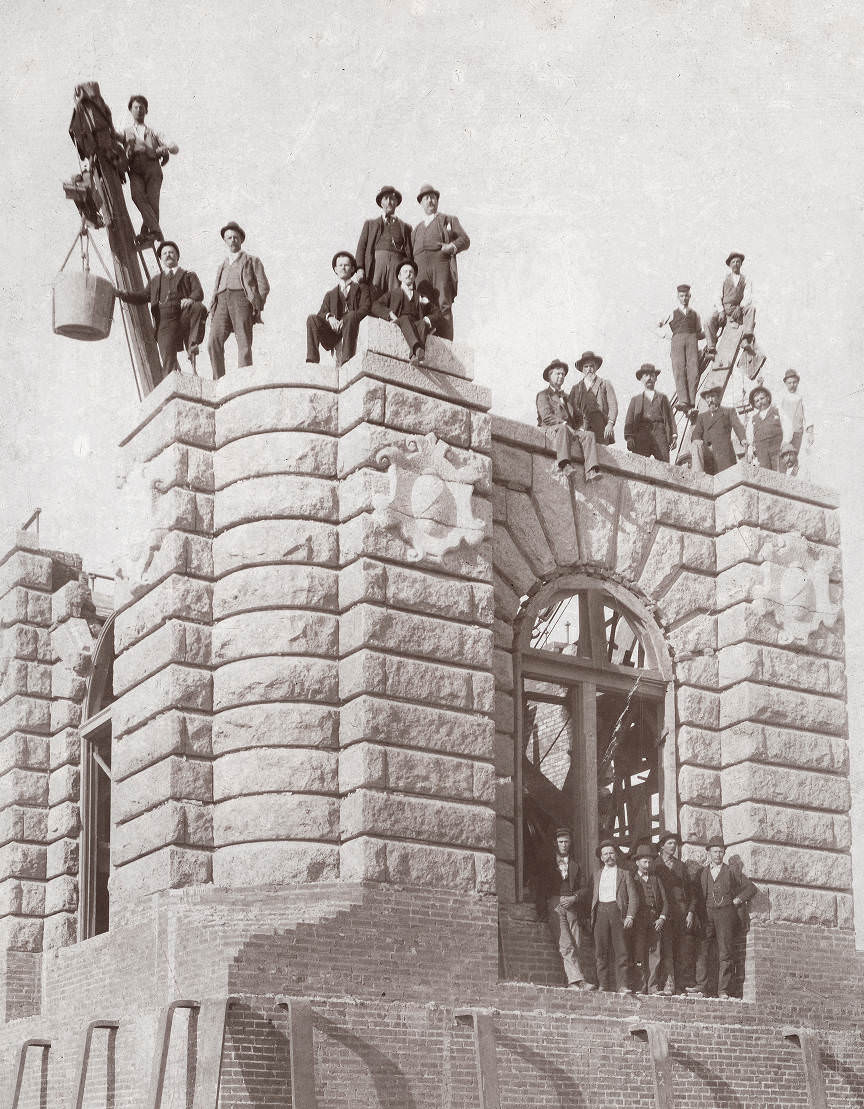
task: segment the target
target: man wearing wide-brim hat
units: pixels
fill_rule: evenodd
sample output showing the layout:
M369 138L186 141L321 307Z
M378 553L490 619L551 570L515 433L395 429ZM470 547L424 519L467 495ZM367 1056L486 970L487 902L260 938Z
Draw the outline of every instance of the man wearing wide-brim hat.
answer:
M260 259L244 251L245 231L234 221L230 221L219 230L227 253L217 272L210 308L211 321L208 351L215 379L221 378L225 374L224 346L229 334L235 333L238 351L238 368L252 365L253 324L261 322L261 313L269 293L269 283Z
M657 852L650 842L642 842L637 846L633 856L636 865L635 882L639 897L632 932L632 945L634 968L638 991L644 994L658 989L659 970L661 963L661 944L668 916L668 903L665 888L653 870Z
M732 432L734 431L743 449L746 442L746 431L735 409L719 406L723 389L718 386L706 386L701 394L706 403L706 408L698 413L692 427L691 438L691 449L692 469L696 472L716 474L736 464L737 456L732 444Z
M716 950L718 969L718 998L729 998L737 993L739 977L737 963L737 943L742 929L746 930L750 920L746 907L759 890L747 877L724 863L725 846L722 836L711 837L706 846L708 860L699 875L698 893L705 938L699 962L697 990L706 995L713 992L709 978L710 955Z
M705 349L706 354L715 355L719 328L729 320L734 324L743 326L742 338L746 349L752 351L755 327L755 307L753 303L753 290L751 280L740 271L745 255L737 250L727 255L726 264L730 271L724 280L719 300L706 324L707 341Z
M628 450L645 457L652 457L669 463L670 451L677 444L677 435L670 401L665 394L657 391L655 387L660 371L651 363L643 363L635 376L643 385L642 391L630 399L624 427L624 434Z
M438 333L442 338L453 339L453 323L452 306L458 292L458 273L456 255L467 250L470 245L470 239L456 216L446 215L438 210L440 192L430 184L423 184L418 191L417 201L425 213L412 232L411 252L418 266L418 282L428 281L438 294L438 305L441 315Z
M371 292L373 300L383 293L396 290L399 285L397 271L400 261L411 258L411 226L396 216L396 208L402 203L402 193L393 185L382 185L376 196L376 203L383 212L380 216L365 221L359 237L356 253L358 266L354 280L367 283L376 290Z
M757 464L761 467L779 472L785 472L785 464L782 458L783 428L779 411L772 403L771 393L765 385L760 383L750 391L749 402L753 410L750 417L748 439Z
M602 477L597 461L596 442L593 433L581 427L581 414L573 409L562 387L570 367L558 358L546 365L542 375L548 386L537 394L536 403L538 425L554 432L558 468L568 474L574 469L573 462L582 458L586 480L593 481Z
M596 966L599 985L602 990L630 993L629 981L631 964L627 938L628 931L632 928L639 903L639 898L634 878L629 869L621 865L617 845L613 839L601 840L596 852L603 866L594 873L591 918L594 936Z
M581 413L583 426L593 433L598 444L608 444L614 443L614 427L618 413L617 399L611 382L599 376L598 372L603 363L603 357L589 350L584 352L574 365L583 378L571 388L569 399L574 412Z
M337 284L325 294L319 313L307 316L307 346L306 363L319 363L319 346L334 353L336 365L340 366L355 355L359 323L371 312L372 304L369 285L356 283L353 279L356 271L356 260L349 251L339 251L332 257L331 266L337 279Z
M659 853L653 870L666 891L668 914L661 941L661 961L656 985L668 994L683 992L686 987L694 984L695 939L694 933L697 923L697 911L696 891L687 869L678 856L681 844L680 837L673 831L662 831L658 838Z

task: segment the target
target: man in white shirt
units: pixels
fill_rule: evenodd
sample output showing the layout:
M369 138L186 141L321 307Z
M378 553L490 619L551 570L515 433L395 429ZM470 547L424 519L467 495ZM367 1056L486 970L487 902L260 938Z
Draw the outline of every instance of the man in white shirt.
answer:
M698 340L704 338L700 317L690 305L691 286L681 283L677 288L678 305L657 325L662 329L668 327L671 333L671 359L676 389L676 410L689 411L696 407L698 384L700 374Z
M436 331L443 338L453 340L453 326L452 305L458 290L458 274L456 255L467 250L470 245L470 239L456 216L446 215L438 211L440 192L429 184L424 184L418 192L417 200L425 214L412 233L411 254L418 267L418 283L428 281L438 294L438 302L441 318Z
M730 271L723 282L720 300L707 322L705 330L707 335L706 352L711 355L716 354L718 329L729 320L743 328L743 339L745 350L752 352L755 326L755 312L752 283L740 270L745 256L739 252L733 252L726 258L726 264Z
M169 141L163 134L150 128L144 121L148 111L148 101L143 95L137 94L130 98L128 108L133 122L124 129L124 140L129 161L129 175L131 196L142 217L141 231L136 240L136 245L145 246L164 238L160 225L160 196L163 178L162 167L168 159L169 154L176 154L180 151L177 144Z
M224 346L229 334L235 333L238 351L238 368L252 365L253 324L258 322L270 288L260 259L242 250L246 232L235 222L231 221L220 229L227 253L218 270L209 310L211 321L208 351L215 378L221 378L225 374Z
M629 982L631 963L626 933L632 928L639 903L637 890L631 871L619 865L618 850L615 841L604 838L596 852L603 865L594 875L592 906L592 923L594 935L597 976L600 988L613 993L617 985L618 993L630 994ZM611 957L614 950L614 973Z
M784 375L784 382L787 391L780 398L777 404L783 429L783 442L781 450L786 466L786 472L792 475L797 475L799 467L799 457L806 430L808 448L813 446L813 425L807 423L804 408L803 397L798 393L799 375L795 369L789 368Z

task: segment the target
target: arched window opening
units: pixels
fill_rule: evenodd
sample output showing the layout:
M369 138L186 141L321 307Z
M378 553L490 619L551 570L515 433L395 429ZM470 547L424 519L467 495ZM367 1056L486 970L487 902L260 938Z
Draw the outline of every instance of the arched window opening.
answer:
M106 932L110 922L108 884L110 876L111 832L111 776L113 680L114 647L113 618L109 618L101 632L95 649L93 668L89 679L79 733L81 741L81 841L79 883L79 938L84 939Z
M669 675L657 656L657 631L618 595L623 589L586 578L584 588L568 588L552 594L535 613L527 613L520 659L522 704L517 756L521 896L532 898L535 878L553 851L555 828L565 825L572 829L577 856L588 871L596 865L595 850L601 838L611 837L626 851L640 840L654 836L662 826L664 769L663 756Z

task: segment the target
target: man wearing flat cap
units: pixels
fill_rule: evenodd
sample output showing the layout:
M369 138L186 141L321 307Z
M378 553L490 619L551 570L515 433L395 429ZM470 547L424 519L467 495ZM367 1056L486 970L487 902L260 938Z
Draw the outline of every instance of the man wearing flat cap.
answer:
M235 334L238 351L238 368L252 365L253 325L261 321L261 313L269 293L269 283L260 259L244 251L245 232L236 222L231 221L221 228L220 234L228 252L217 272L210 308L211 323L208 350L215 379L221 378L225 373L224 350L225 342L231 333Z
M671 333L671 359L676 391L676 409L687 412L696 407L698 384L700 374L698 340L704 338L700 316L690 305L691 286L681 283L677 288L678 305L657 325L662 329L668 327Z
M439 191L429 184L424 184L418 192L417 201L423 209L425 215L413 229L411 245L411 253L418 266L418 282L428 281L438 294L438 305L442 319L437 333L443 338L453 340L453 325L452 306L458 291L458 270L455 255L468 249L471 242L457 217L438 212Z
M655 390L659 372L652 363L644 363L636 373L636 378L643 383L643 390L630 400L625 422L624 434L628 450L645 457L654 457L667 463L670 458L670 451L678 442L671 405L667 396Z
M706 353L712 355L716 354L717 340L719 328L728 320L743 327L743 341L746 349L752 350L755 327L755 308L753 304L753 290L751 280L740 271L745 256L739 252L733 252L726 258L726 264L730 271L724 280L719 301L707 322L706 329L707 338Z
M130 98L128 108L133 122L124 129L123 135L129 166L129 179L131 196L142 217L141 233L136 237L136 246L143 247L163 238L160 222L160 197L163 178L162 167L167 161L170 154L178 154L179 146L145 124L144 120L149 108L147 98L139 93Z
M778 472L785 472L785 462L782 458L783 427L779 411L772 403L771 393L765 385L760 383L749 392L749 403L753 410L750 417L748 439L758 466Z
M396 216L395 211L402 201L402 194L393 186L384 184L378 192L375 203L383 210L381 216L364 222L357 246L356 255L358 266L355 280L375 287L371 295L373 300L383 293L395 290L399 284L397 269L402 260L411 258L412 227Z
M603 362L603 358L592 351L585 351L576 362L576 368L582 375L582 380L576 383L570 391L569 400L574 412L582 414L581 424L588 430L592 431L598 444L610 444L614 442L614 427L618 413L617 397L610 381L599 377L598 372Z
M370 313L372 305L370 286L352 281L357 267L355 257L345 250L334 255L331 264L338 283L325 294L319 313L307 316L307 363L319 363L319 346L334 352L337 367L346 362L355 354L359 323Z
M558 467L566 472L571 468L573 460L581 455L584 465L585 478L590 481L597 480L602 477L597 461L595 435L582 427L582 415L574 410L562 388L563 381L570 368L563 361L556 359L545 368L542 375L548 386L537 394L536 403L538 426L555 430L555 444Z
M659 835L659 852L653 871L665 889L668 908L668 914L661 938L661 962L656 985L668 994L682 993L686 987L693 984L694 946L694 930L696 926L696 893L687 869L678 857L680 838L676 833L664 831Z
M700 909L705 931L705 941L699 964L697 991L707 995L710 991L709 970L710 956L716 952L718 969L718 997L726 999L733 996L737 979L737 948L740 935L749 925L749 915L746 907L759 890L753 883L724 862L725 846L722 837L714 836L707 843L708 859L699 876L698 892Z
M586 980L579 958L579 951L582 941L582 918L586 916L590 885L583 881L581 869L573 853L573 838L569 827L558 827L555 833L555 851L549 865L537 883L537 906L538 918L546 920L561 957L568 986L585 990L595 990L597 985Z
M594 937L597 974L600 988L608 992L629 993L630 957L626 935L632 927L639 904L639 896L632 873L627 867L620 865L617 846L614 840L603 839L596 850L602 866L594 873L591 916Z
M691 459L694 472L717 474L737 463L737 456L732 444L733 430L743 448L746 441L746 431L734 409L720 406L722 390L719 386L708 386L701 391L708 407L697 414L691 433Z
M156 379L155 384L170 373L179 371L177 352L184 348L194 364L199 345L203 341L207 311L203 304L204 293L196 273L179 268L180 249L175 242L166 239L155 249L161 272L150 279L147 290L139 293L125 291L115 288L115 295L124 302L150 305L161 362L161 376Z

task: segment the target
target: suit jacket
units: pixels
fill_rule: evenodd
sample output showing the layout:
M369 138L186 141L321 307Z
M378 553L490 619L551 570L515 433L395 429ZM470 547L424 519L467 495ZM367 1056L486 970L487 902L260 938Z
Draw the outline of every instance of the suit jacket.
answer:
M569 398L570 404L574 411L580 412L585 416L598 407L603 414L607 423L615 423L617 419L618 409L616 394L610 382L605 379L599 378L599 386L596 393L588 389L583 381L577 382L571 390Z
M655 874L650 872L645 883L638 874L634 875L634 882L638 895L638 913L644 918L653 921L662 916L668 919L669 913L668 901L664 886ZM656 908L652 907L646 895L646 886L650 888L653 895Z
M339 284L335 286L325 294L319 313L321 317L332 316L340 320L347 311L359 312L364 317L370 313L372 308L372 299L369 285L353 283L349 289L347 299L347 306L340 294Z
M752 416L750 422L752 441L754 445L758 442L768 443L773 441L779 446L783 439L783 428L779 410L772 404L768 409L766 417L757 416L755 411Z
M658 859L654 867L654 872L665 889L670 918L678 922L683 921L687 914L691 912L695 913L697 909L696 898L696 892L686 867L677 857L670 868Z
M241 261L241 280L243 289L258 319L268 296L270 288L263 266L259 258L243 252L244 256ZM216 299L223 271L229 263L227 259L223 259L217 272L209 310L211 314L216 304Z
M629 869L619 864L617 868L616 899L622 918L635 915L640 904L638 891L632 874ZM599 886L603 867L594 872L591 911L592 928L596 919L597 907L599 903Z
M718 473L734 465L737 459L731 440L732 429L743 443L746 437L746 432L736 412L732 409L720 406L714 411L707 409L699 412L693 425L691 436L691 440L701 440L711 449L715 463L714 470Z
M625 421L624 434L625 440L638 439L641 426L655 422L662 422L666 430L667 442L671 442L676 432L670 401L666 395L655 391L654 403L649 403L644 391L630 399Z
M167 298L162 297L163 277L167 278L167 274L161 272L150 278L147 290L140 292L117 292L118 298L128 303L149 304L154 323L154 328L158 332L160 317L159 302ZM174 294L178 302L183 299L190 299L197 302L203 302L204 296L202 287L197 275L192 271L187 271L178 266L175 271L177 277Z
M710 868L706 863L699 876L699 885L701 896L701 907L706 911L711 908L732 904L733 899L737 897L743 902L748 902L758 893L758 888L746 876L738 873L724 862L721 866L718 876L714 883L714 891L719 899L719 904L715 905L714 900L709 898L710 885Z
M400 285L398 289L385 293L372 304L372 315L389 321L391 311L398 317L403 315L416 320L421 320L426 315L435 329L441 321L440 313L433 301L427 298L422 298L416 288L413 298L407 299Z
M466 250L470 247L470 239L457 217L448 215L438 212L434 222L438 221L442 243L453 243L457 253L450 255L450 269L454 298L458 289L458 269L455 255ZM412 257L415 253L415 247L420 229L427 227L423 220L412 231Z
M537 884L538 900L538 915L542 915L541 906L545 909L545 902L550 896L571 897L577 898L574 907L580 913L586 911L591 886L582 879L581 866L571 854L568 861L568 874L562 878L557 863L557 855L553 854L547 860Z
M575 429L581 425L581 414L574 411L566 394L562 392L558 392L550 386L538 392L536 399L537 417L538 426L555 426L565 423Z
M384 216L364 221L355 255L358 264L364 271L364 281L370 284L374 284L374 266L376 245L384 230ZM400 218L394 217L396 227L393 240L398 240L400 232L404 245L403 256L410 261L412 257L412 227Z

